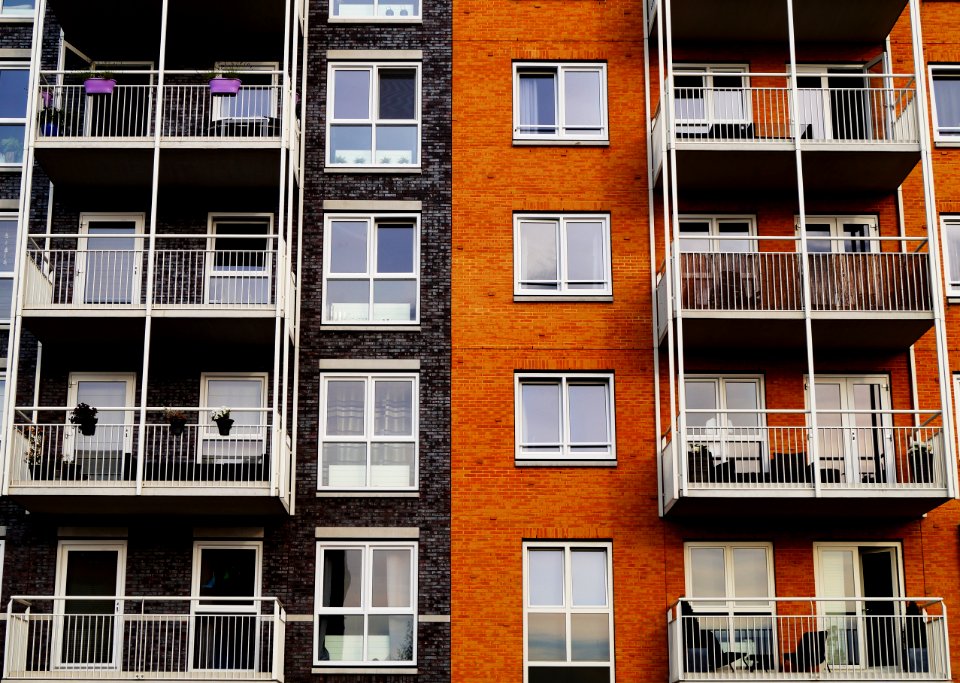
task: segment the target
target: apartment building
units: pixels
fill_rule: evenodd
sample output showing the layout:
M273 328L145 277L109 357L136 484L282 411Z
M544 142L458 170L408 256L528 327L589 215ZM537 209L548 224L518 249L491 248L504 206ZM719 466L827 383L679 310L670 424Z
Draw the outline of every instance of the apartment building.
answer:
M958 645L948 626L959 584L957 480L951 387L956 329L950 309L950 138L954 131L957 3L898 0L872 2L651 0L643 3L497 3L480 6L464 0L455 5L453 384L453 668L455 680L591 681L636 680L950 680Z
M373 675L449 681L449 216L450 210L449 7L411 2L96 1L4 0L0 7L3 166L0 226L5 231L0 291L11 303L0 522L6 554L0 592L6 612L4 679L352 680Z

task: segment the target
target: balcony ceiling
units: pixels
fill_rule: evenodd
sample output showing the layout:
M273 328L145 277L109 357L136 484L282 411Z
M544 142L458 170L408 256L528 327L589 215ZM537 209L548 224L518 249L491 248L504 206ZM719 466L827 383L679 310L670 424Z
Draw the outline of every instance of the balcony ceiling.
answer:
M92 0L88 2L78 2L74 0L48 0L48 4L59 22L67 42L95 61L154 58L159 51L162 0Z
M872 492L823 491L823 497L815 499L811 490L750 491L734 488L691 491L688 496L674 500L665 513L667 517L678 520L692 518L699 520L722 518L742 517L756 521L759 528L766 525L758 517L768 520L779 520L803 518L828 518L832 520L890 519L914 519L952 500L945 491L931 490L918 495L913 492L906 494L888 490L879 490Z
M146 487L143 495L136 495L134 483L109 490L102 488L92 491L89 482L84 482L80 487L11 486L10 497L32 513L62 515L115 515L118 519L125 515L253 515L281 515L289 513L285 501L277 496L269 495L268 490L221 487L214 484L192 490L182 486Z
M786 39L788 28L786 6L782 0L671 0L674 40L722 40L777 41ZM876 42L884 40L889 34L906 5L905 0L796 0L794 4L795 12L795 30L799 42Z

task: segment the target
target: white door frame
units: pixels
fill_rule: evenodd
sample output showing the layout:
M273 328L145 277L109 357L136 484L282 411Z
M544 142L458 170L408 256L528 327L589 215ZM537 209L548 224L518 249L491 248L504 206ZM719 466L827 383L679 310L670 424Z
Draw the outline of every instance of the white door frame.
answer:
M818 76L820 80L820 97L822 108L822 118L824 134L822 138L814 137L808 138L813 141L822 140L836 140L835 133L833 129L833 105L831 99L828 79L832 75L844 75L837 72L843 71L852 76L862 72L865 78L869 77L868 65L864 64L836 63L830 64L822 63L820 64L797 64L797 77L811 77ZM864 109L864 124L868 130L872 128L873 117L869 106ZM789 74L792 67L787 63L785 71ZM832 68L835 74L828 73ZM850 78L851 84L854 79Z
M67 406L76 405L78 401L79 382L115 382L122 381L126 383L126 408L135 408L136 373L108 372L91 373L87 372L71 372L68 376L68 391ZM78 426L69 423L69 414L65 414L65 426L64 455L73 456ZM124 436L123 447L125 453L132 452L132 443L134 420L133 410L125 410L124 415Z
M103 223L119 223L134 222L134 232L131 238L134 244L132 257L133 265L132 280L129 304L119 304L127 306L138 306L140 302L143 246L141 242L145 221L145 213L81 213L79 231L82 236L78 240L78 250L76 262L73 295L73 301L75 305L109 306L118 304L85 304L85 291L88 261L87 257L91 239L95 244L97 237L88 237L90 222Z
M211 281L215 278L225 279L238 278L262 277L266 283L266 299L262 305L269 305L273 284L273 266L277 251L276 247L277 241L274 237L274 213L225 213L212 213L208 215L207 256L204 260L205 264L203 304L210 304ZM221 223L234 223L265 224L264 238L266 246L263 275L255 275L255 271L238 271L234 274L229 271L217 271L215 264L216 255L217 227ZM237 305L250 305L241 303ZM219 303L225 306L231 305Z

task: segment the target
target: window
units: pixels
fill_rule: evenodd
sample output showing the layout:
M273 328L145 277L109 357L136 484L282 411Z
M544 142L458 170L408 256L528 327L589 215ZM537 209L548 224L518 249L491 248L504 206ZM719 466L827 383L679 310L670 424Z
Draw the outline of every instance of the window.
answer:
M685 65L675 68L673 77L675 114L677 122L677 133L682 136L709 136L721 138L736 138L751 137L744 132L721 132L713 128L733 124L745 124L751 121L750 103L747 94L746 66L706 65L701 66Z
M875 139L880 131L874 130L877 126L872 120L885 91L881 89L872 89L870 80L864 67L806 65L797 67L798 107L802 138L817 140L862 140ZM879 122L881 129L888 124Z
M695 467L688 474L692 482L702 481L704 471L719 474L718 480L726 482L752 474L761 478L768 464L762 404L763 393L762 378L746 376L714 377L686 375L684 385L687 450L701 454L708 461ZM730 476L725 476L714 467L725 464L731 469Z
M277 120L280 115L279 109L278 63L262 62L256 63L242 62L238 63L218 62L215 66L217 73L231 73L238 72L242 82L242 86L237 94L231 97L212 97L212 117L215 121L224 119L235 120Z
M29 83L29 68L25 65L2 65L0 69L0 167L19 166L23 161L27 98ZM0 6L6 14L7 3Z
M328 76L328 105L327 128L328 152L327 166L336 167L419 167L420 121L420 64L331 64Z
M377 216L342 215L326 217L325 228L323 299L323 322L345 324L378 323L416 323L419 319L419 218L411 215Z
M402 21L419 20L421 15L420 0L330 0L331 5L330 16L331 21L342 20L393 21Z
M417 542L370 542L366 543L319 543L317 547L317 570L316 593L317 617L314 628L315 648L314 661L315 665L348 664L379 664L411 665L416 664Z
M953 296L960 296L960 216L942 218L942 236L944 260L944 268L946 272L946 286L947 294Z
M0 214L0 322L6 321L12 318L13 299L12 301L13 281L15 274L15 258L17 245L18 227L18 218L16 214Z
M611 548L610 543L524 543L524 627L525 683L551 683L557 681L575 681L579 683L611 683L614 679L613 614Z
M417 484L418 420L418 384L416 375L392 374L373 375L369 374L323 375L321 382L321 404L320 489L415 489Z
M266 453L267 414L265 410L267 373L234 374L204 373L201 378L201 404L209 409L200 413L200 445L198 457L201 463L224 464L230 463L245 464L261 463ZM230 409L229 422L225 429L212 420L213 412L223 407Z
M610 295L612 291L611 281L609 217L602 215L547 215L543 216L519 215L515 218L515 295L569 295L588 296Z
M583 63L556 64L544 63L514 63L514 140L604 141L608 140L606 77L606 65Z
M613 375L573 374L569 375L538 374L534 375L516 375L516 459L523 460L615 460Z
M933 123L936 140L947 142L960 140L960 65L931 65L930 70L934 103L933 110Z
M273 248L273 217L269 215L210 215L209 220L210 235L208 248L211 253L207 261L206 303L227 306L266 305L272 302Z
M755 240L741 239L755 234L755 216L725 216L721 217L688 215L679 217L680 251L686 253L708 252L713 253L742 253L756 251Z
M808 216L806 218L807 248L809 253L862 253L879 251L879 242L875 238L877 234L877 218L873 216Z
M0 0L0 16L33 16L35 9L35 0ZM3 97L0 97L0 101L2 101Z

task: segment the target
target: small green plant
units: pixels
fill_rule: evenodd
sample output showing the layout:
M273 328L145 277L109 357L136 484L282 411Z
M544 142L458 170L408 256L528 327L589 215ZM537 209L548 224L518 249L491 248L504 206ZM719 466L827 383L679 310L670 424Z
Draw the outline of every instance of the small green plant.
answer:
M212 415L211 419L215 422L222 419L229 419L231 415L231 409L227 407L223 406L215 411Z

